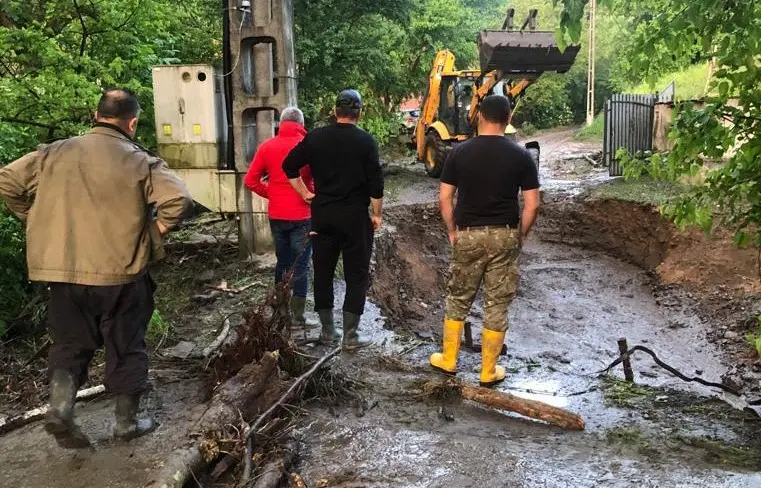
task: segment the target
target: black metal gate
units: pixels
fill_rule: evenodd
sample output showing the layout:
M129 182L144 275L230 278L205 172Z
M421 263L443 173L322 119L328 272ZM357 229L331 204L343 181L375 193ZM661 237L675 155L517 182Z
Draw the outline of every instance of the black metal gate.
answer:
M609 167L609 176L622 176L621 164L616 159L616 154L619 149L624 148L631 154L652 149L654 106L659 96L653 95L614 94L605 104L604 115L604 136L603 161Z

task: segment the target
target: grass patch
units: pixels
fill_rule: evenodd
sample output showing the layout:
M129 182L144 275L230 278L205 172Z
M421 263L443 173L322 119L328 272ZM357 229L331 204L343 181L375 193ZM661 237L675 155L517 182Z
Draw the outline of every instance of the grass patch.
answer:
M705 90L708 77L708 62L690 66L681 71L663 75L652 83L644 82L637 85L628 90L623 91L627 93L639 93L646 94L657 93L664 89L674 80L675 86L675 98L679 100L687 100L701 98L705 95Z
M146 342L153 345L158 343L169 334L172 328L170 322L163 317L157 308L154 311L146 333Z
M595 117L592 124L588 126L585 126L574 135L574 139L581 141L597 141L602 142L604 133L604 117L602 113Z
M534 125L529 122L525 122L521 127L521 133L525 136L529 136L527 137L533 136L537 134L538 130Z
M657 393L652 389L648 387L610 377L605 377L602 381L603 385L602 388L603 396L607 404L616 406L622 408L632 408L643 400L653 400Z
M588 197L595 199L615 199L655 205L661 205L676 197L685 193L687 186L675 183L660 181L656 181L650 178L644 177L639 179L627 180L621 178L606 182L588 191Z
M641 455L653 461L657 461L662 457L660 452L654 447L651 440L644 436L642 432L638 429L633 427L617 427L605 431L605 439L609 444L622 445L633 449Z
M718 465L724 467L756 471L761 470L761 451L756 447L732 446L716 440L700 437L695 437L679 436L678 440L687 446L702 450L704 461L712 465Z
M761 357L761 316L756 317L756 326L754 330L745 335L744 340L755 350L757 355Z

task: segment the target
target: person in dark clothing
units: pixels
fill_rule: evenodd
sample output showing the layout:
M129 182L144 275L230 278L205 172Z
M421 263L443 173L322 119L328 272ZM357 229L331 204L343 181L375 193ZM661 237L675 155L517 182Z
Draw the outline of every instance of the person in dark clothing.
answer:
M133 142L140 108L137 98L129 90L106 90L98 105L95 128L83 135L41 146L35 151L0 169L0 197L14 214L26 223L29 280L50 283L48 325L52 341L48 357L50 377L50 409L45 428L63 448L84 448L90 445L89 439L74 422L74 406L77 390L86 381L89 365L97 349L105 345L106 365L104 383L106 391L116 396L116 438L128 440L153 431L153 418L137 416L141 396L148 387L148 359L145 336L154 308L155 285L147 271L149 263L162 256L161 236L177 225L192 202L188 189L165 163Z
M441 176L440 203L442 217L448 229L452 250L451 272L444 320L442 352L430 356L431 367L448 374L456 374L458 354L465 321L477 290L484 285L484 317L482 333L482 365L480 377L480 386L492 386L506 379L505 369L497 364L508 327L507 316L509 306L516 294L519 278L517 262L522 246L536 219L539 203L539 185L537 169L532 157L527 150L505 137L505 130L509 121L510 105L506 96L492 95L483 100L479 109L478 136L455 147L448 156ZM522 212L518 203L519 191L524 199ZM454 206L455 193L458 200Z
M356 90L344 90L336 99L336 122L311 132L292 150L283 163L283 168L291 183L305 201L312 202L312 235L315 309L319 315L322 328L321 341L327 343L335 343L341 338L336 331L333 318L334 298L333 279L339 255L343 255L346 292L343 308L343 347L349 351L369 344L360 338L358 332L359 321L364 309L369 279L369 267L373 244L373 233L381 228L382 204L384 185L377 144L371 135L357 127L363 105L360 95ZM311 193L304 184L299 172L307 163L311 169L316 192ZM368 216L368 206L373 208Z

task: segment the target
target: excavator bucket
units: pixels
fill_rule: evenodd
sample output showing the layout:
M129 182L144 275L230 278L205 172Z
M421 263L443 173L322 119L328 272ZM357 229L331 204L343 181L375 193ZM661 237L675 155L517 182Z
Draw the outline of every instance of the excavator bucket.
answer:
M557 46L553 32L531 31L484 30L479 33L478 41L481 71L484 73L495 70L501 70L504 78L535 78L545 72L554 72L563 73L569 70L573 63L581 46L569 46L562 52Z

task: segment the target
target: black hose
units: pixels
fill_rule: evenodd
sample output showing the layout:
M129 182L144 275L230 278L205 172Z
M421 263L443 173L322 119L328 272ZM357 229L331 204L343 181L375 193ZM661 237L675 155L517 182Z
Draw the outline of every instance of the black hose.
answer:
M632 355L635 351L641 351L646 353L651 356L656 364L669 372L678 378L686 382L696 382L709 387L717 388L736 396L740 396L740 392L733 387L720 383L709 382L698 377L688 377L669 365L660 360L654 352L645 346L637 345L627 351L614 361L606 368L596 374L608 374L612 368L621 363Z

